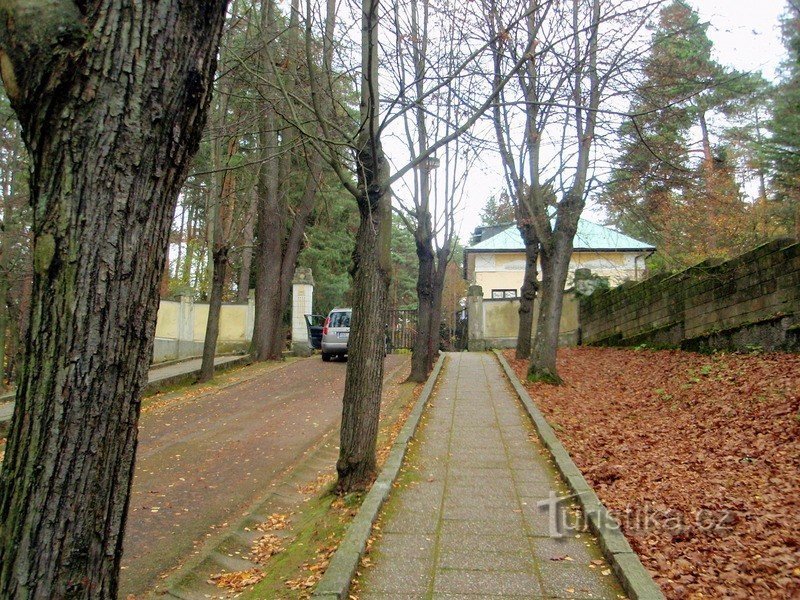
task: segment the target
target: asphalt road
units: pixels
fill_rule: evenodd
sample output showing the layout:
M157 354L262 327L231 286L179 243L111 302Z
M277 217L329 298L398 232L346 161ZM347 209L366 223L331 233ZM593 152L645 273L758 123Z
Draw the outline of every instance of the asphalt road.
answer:
M160 575L178 566L206 537L235 519L268 490L272 480L294 464L339 422L346 364L342 362L323 363L318 356L294 362L233 386L164 403L154 402L144 408L140 422L139 446L124 547L120 598L141 594L154 586ZM403 355L388 355L385 372L389 374L409 359Z

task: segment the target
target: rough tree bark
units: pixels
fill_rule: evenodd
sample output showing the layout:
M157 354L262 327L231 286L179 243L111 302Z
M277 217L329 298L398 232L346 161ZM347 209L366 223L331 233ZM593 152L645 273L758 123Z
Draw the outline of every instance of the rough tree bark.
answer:
M29 199L33 208L34 276L29 329L0 485L0 598L115 598L136 445L140 394L151 358L160 280L176 199L205 122L226 1L195 3L170 0L131 3L54 0L45 3L28 1L0 4L0 67L5 88L19 118L32 163Z
M412 357L410 381L425 382L432 367L434 355L438 349L439 327L434 315L437 311L436 298L441 296L441 290L436 289L437 269L433 225L430 206L431 184L431 164L425 161L418 169L419 177L414 179L416 185L413 215L415 226L413 232L418 260L418 268L416 288L418 301L417 328ZM426 78L428 31L428 2L423 0L421 14L417 0L411 0L410 7L412 47L415 80L414 85L417 101L414 111L418 149L420 153L428 149L429 142L425 107L422 100L425 96L424 85ZM415 144L409 139L409 148L413 150Z
M275 341L281 334L282 316L273 308L279 304L280 290L276 283L280 281L280 262L274 258L281 255L281 242L285 226L279 200L279 171L277 123L275 108L275 92L271 89L265 89L260 93L264 100L259 127L259 144L261 148L262 161L256 186L257 192L256 246L254 251L255 285L255 316L252 343L252 353L255 360L280 359L280 349L276 352ZM273 0L266 0L261 7L261 28L262 47L258 57L259 70L265 79L272 78L272 62L267 40L274 38L275 7Z
M242 303L247 303L249 299L250 278L253 253L254 229L254 224L256 216L255 207L255 186L248 194L248 206L244 216L245 221L242 236L241 246L242 250L240 270L238 278L237 295L237 302Z
M532 223L529 217L521 216L520 212L525 213L525 202L517 202L517 226L525 246L525 267L520 299L520 306L518 310L519 318L519 324L516 348L516 359L529 359L531 352L534 313L533 309L539 286L538 282L537 263L539 255L539 241Z
M391 192L389 186L389 168L380 141L378 106L378 42L379 0L364 0L362 6L362 67L360 108L362 129L358 139L358 202L360 219L353 259L353 310L343 402L337 489L339 494L366 489L374 478L376 466L376 447L384 364L386 310L391 273Z
M434 310L434 300L435 256L432 246L432 235L426 227L418 222L414 232L418 266L416 289L418 302L416 335L414 343L409 380L415 382L422 382L426 381L432 361L432 340L435 333L432 329L432 314ZM419 215L421 221L430 221L430 214Z
M390 192L385 184L388 167L379 143L371 144L376 152L372 153L368 147L360 155L365 174L364 181L366 193L358 202L361 220L356 239L353 261L353 310L344 395L339 458L337 462L338 481L337 492L344 493L368 489L375 475L376 463L376 446L383 376L385 342L383 336L387 315L386 310L391 272L391 258L389 248L391 232Z
M515 352L518 359L529 358L531 353L534 303L539 289L537 277L537 261L539 257L539 240L533 220L534 201L541 192L540 179L540 139L539 124L540 108L537 96L539 88L537 73L538 58L535 53L531 53L523 71L519 74L519 84L525 98L525 137L524 142L527 147L527 161L517 165L515 153L511 151L509 138L508 115L501 107L501 101L493 106L495 131L504 167L508 188L514 202L516 224L525 245L526 262L520 299L518 332ZM538 12L540 7L539 0L528 0L527 28L528 44L534 47L540 25ZM496 86L501 78L502 49L500 44L493 44L494 79ZM492 32L498 26L496 14L490 21Z
M539 293L539 315L528 374L528 379L557 384L561 382L556 366L556 359L565 286L569 270L574 236L577 229L577 222L583 207L582 202L579 208L574 208L570 217L565 217L560 221L561 227L554 231L550 239L540 245L540 255L542 275Z

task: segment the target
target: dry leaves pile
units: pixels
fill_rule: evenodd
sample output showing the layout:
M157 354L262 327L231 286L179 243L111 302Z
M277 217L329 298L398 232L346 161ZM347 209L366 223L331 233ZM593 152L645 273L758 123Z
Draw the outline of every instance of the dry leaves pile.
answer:
M332 472L326 471L319 473L315 481L297 487L298 492L302 495L307 496L309 500L320 492L324 488L332 483L335 479L335 474Z
M283 530L289 526L289 521L293 513L273 513L264 522L257 525L256 530L264 532Z
M306 598L310 598L311 592L322 577L333 555L336 551L338 542L331 540L330 544L318 549L314 560L307 562L302 565L303 575L295 579L287 580L286 585L289 589L302 592L302 597Z
M210 581L217 585L218 587L223 588L233 593L241 592L262 580L265 575L260 569L254 568L249 570L226 573L222 573L211 576Z
M250 559L259 564L263 565L273 556L282 551L284 547L282 539L272 533L267 533L256 540L251 549L250 554Z
M251 561L259 565L265 565L271 557L281 552L284 548L284 539L270 532L287 529L291 514L281 513L273 513L266 520L255 527L257 531L264 532L264 535L256 539L250 550L249 557ZM211 576L209 582L234 594L239 593L261 581L265 577L265 573L257 567L241 571L220 573Z
M557 369L567 383L562 386L528 385L529 391L605 504L619 517L627 537L669 598L800 598L800 356L788 354L741 355L733 354L702 355L689 352L582 348L560 350ZM528 365L506 353L521 379Z

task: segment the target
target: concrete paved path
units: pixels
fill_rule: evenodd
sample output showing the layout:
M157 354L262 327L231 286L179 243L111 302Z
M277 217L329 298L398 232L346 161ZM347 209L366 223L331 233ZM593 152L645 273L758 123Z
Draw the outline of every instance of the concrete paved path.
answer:
M536 505L554 492L566 496L566 488L554 470L531 425L493 355L481 353L449 354L445 371L405 462L404 470L379 522L380 534L369 555L369 561L355 587L358 599L419 598L625 598L622 590L591 536L578 530L561 528L564 537L554 537L549 513ZM565 519L574 524L574 516Z
M181 375L188 375L199 371L202 363L202 359L198 358L179 362L164 366L156 366L150 369L148 373L148 383L150 384ZM6 402L0 402L0 423L11 420L14 408L14 400ZM220 366L233 361L239 360L242 356L220 356L215 358L215 366ZM13 394L9 397L13 398Z

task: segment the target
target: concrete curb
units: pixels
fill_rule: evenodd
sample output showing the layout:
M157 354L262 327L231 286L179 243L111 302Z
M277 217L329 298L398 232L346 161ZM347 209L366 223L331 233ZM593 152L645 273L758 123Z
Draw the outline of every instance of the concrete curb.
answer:
M142 397L154 394L167 388L183 383L192 383L200 372L200 368L194 370L178 374L147 383L143 388L142 393ZM233 368L248 364L252 362L252 358L249 354L245 354L236 359L221 364L215 365L214 373L217 374Z
M558 439L554 431L533 401L500 351L494 350L495 354L536 428L539 438L552 455L558 470L579 501L591 531L597 537L604 556L609 562L627 594L634 600L664 600L665 597L623 535L618 524L608 512Z
M343 600L347 598L353 576L365 549L374 523L378 516L381 507L388 496L401 467L410 441L416 430L425 407L430 397L444 362L444 354L442 353L425 385L417 402L400 432L380 473L364 500L333 557L326 571L312 595L313 598L328 600Z

